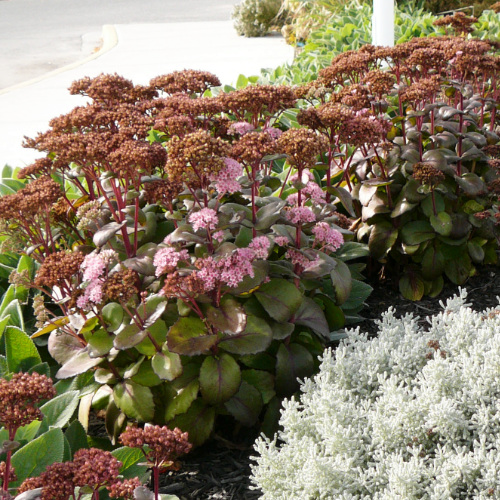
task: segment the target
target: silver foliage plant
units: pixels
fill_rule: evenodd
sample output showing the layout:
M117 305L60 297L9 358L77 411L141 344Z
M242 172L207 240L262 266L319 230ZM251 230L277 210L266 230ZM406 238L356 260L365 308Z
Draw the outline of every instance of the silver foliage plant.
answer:
M428 319L429 325L424 328L412 314L397 319L391 307L378 323L379 335L371 340L357 329L350 332L337 350L325 352L318 375L303 382L301 400L286 400L280 423L285 429L272 441L263 437L256 441L256 464L252 468L252 482L262 490L264 500L293 499L483 499L500 498L500 307L475 313L466 302L466 291L459 289L459 295L442 304L444 311Z

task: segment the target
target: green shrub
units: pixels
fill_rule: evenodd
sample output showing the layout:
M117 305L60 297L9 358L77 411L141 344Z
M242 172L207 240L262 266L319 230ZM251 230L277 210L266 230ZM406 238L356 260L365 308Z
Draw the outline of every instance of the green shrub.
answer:
M283 14L281 14L282 0L243 0L241 3L235 6L232 15L236 32L241 36L250 37L258 37L265 36L273 25L279 27L283 24Z
M281 418L282 431L271 441L260 437L255 446L257 464L252 467L253 481L262 491L264 500L333 498L342 499L371 499L394 498L402 499L497 498L500 487L499 461L500 433L497 409L500 404L498 370L500 362L500 308L476 312L465 305L466 293L462 290L459 296L448 300L443 312L429 319L430 325L425 329L411 314L397 320L391 308L378 323L378 336L371 340L358 330L351 331L336 351L326 350L318 376L303 381L301 400L292 399L285 402Z

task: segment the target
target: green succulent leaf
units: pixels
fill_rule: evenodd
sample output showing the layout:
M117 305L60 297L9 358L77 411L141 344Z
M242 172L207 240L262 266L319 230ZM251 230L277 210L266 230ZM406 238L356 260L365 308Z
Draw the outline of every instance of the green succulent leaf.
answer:
M168 347L169 351L183 355L192 356L207 353L211 347L217 343L217 336L207 334L207 330L205 325L200 318L192 317L182 317L169 329L167 337Z
M165 420L168 421L175 417L175 416L186 412L198 396L200 384L198 378L188 383L183 387L179 388L176 395L167 403L165 410Z
M144 463L144 455L141 449L128 447L124 446L116 449L111 452L114 457L122 464L119 471L121 476L127 479L138 477L142 482L146 482L149 478L150 473L149 473L147 464Z
M446 276L455 284L460 285L464 284L466 280L470 277L473 270L473 266L469 255L465 249L461 254L461 258L449 259L445 260L445 266L444 268Z
M401 229L401 237L404 243L408 245L416 245L434 238L436 233L433 228L428 222L421 220L417 221L412 221L405 224Z
M304 297L301 305L299 309L295 314L290 321L296 324L302 325L310 328L317 333L324 336L328 336L330 330L326 319L322 309L314 300L308 297Z
M153 370L158 376L160 378L164 380L171 381L178 377L182 372L182 363L180 357L177 353L170 352L165 344L161 352L154 355L151 361Z
M255 424L263 407L262 397L260 391L252 385L244 381L242 381L238 391L230 400L226 402L225 407L229 413L235 417L240 422L244 425L249 427Z
M88 444L86 431L82 425L78 420L74 420L68 427L65 431L64 435L68 442L70 446L71 454L73 454L80 449L89 448Z
M116 349L123 350L128 349L137 345L143 341L146 337L148 333L146 329L141 330L134 322L124 328L114 337L113 341L113 345Z
M206 310L206 315L209 322L219 331L229 333L240 333L245 329L246 323L246 315L244 310L240 303L235 299L229 296L224 296L219 307L208 306Z
M440 212L436 215L431 215L429 220L432 227L437 233L443 236L448 236L451 234L453 223L452 225L452 220L449 214L445 212Z
M228 354L224 353L217 357L208 357L204 360L200 370L200 390L204 401L209 404L216 405L226 401L234 395L240 386L241 380L241 374L240 369L236 361Z
M314 360L312 355L306 347L296 343L291 343L287 345L283 344L279 346L276 359L276 391L279 396L289 396L295 392L299 387L298 378L302 379L311 375L314 369Z
M178 427L184 432L188 432L189 436L189 440L194 446L198 446L204 443L210 436L214 427L215 417L215 408L206 404L202 399L198 399L194 401L186 412L176 416L169 424L170 428Z
M148 422L152 420L154 415L154 407L153 396L150 388L138 384L129 380L116 384L113 391L114 400L118 408L122 410L127 416L131 417L143 422Z
M433 246L429 246L424 252L421 264L423 278L428 280L432 280L439 276L443 273L445 260L444 256L441 250Z
M276 278L264 283L255 293L255 295L268 314L277 321L282 322L288 321L301 305L303 297L301 293L295 285L284 279Z
M269 347L273 338L273 332L267 321L256 316L248 315L244 332L229 335L220 340L219 344L220 348L230 353L242 355L255 354L263 351Z
M417 273L413 272L407 272L400 278L399 283L399 289L401 293L406 299L414 301L418 301L423 297L424 293L425 285L423 280Z
M275 385L274 376L270 373L266 371L250 369L251 370L243 370L241 373L242 380L253 386L260 392L262 399L263 403L266 404L275 396Z
M102 315L106 325L107 330L111 332L115 332L119 328L123 321L124 313L123 307L119 304L115 302L110 302L103 307L102 311Z
M382 221L373 225L370 235L368 244L372 257L378 260L382 258L390 251L397 239L398 235L398 229L393 226L394 225L387 221Z
M94 332L84 335L88 343L88 350L89 356L93 358L107 355L113 347L113 343L114 339L105 329L100 329Z

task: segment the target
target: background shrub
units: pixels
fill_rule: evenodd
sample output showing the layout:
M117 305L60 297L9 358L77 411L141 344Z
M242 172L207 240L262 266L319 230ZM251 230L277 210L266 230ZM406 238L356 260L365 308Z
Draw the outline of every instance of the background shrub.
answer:
M241 36L252 37L258 37L265 36L273 26L280 28L283 24L286 15L282 10L282 0L243 0L241 3L235 6L232 15L236 32Z

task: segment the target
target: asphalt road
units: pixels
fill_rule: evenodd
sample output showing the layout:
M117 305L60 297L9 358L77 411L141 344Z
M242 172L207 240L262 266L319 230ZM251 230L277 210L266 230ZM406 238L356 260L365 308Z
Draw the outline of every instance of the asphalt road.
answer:
M87 56L99 48L102 26L106 24L160 23L177 23L195 21L226 21L230 19L233 8L241 0L0 0L0 89L20 83L81 59ZM205 43L200 38L200 44Z

